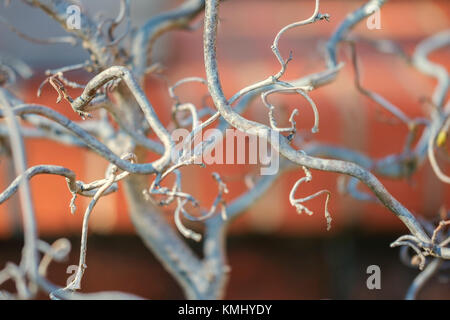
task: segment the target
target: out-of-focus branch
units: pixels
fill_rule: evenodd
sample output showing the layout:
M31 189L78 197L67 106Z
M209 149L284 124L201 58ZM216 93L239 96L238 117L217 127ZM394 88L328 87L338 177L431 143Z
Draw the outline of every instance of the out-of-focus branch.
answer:
M343 41L346 37L349 31L359 22L372 14L377 10L379 10L384 3L386 3L386 0L370 0L363 5L358 9L352 12L344 19L330 38L327 43L327 66L329 69L338 66L338 61L337 56L338 44Z
M72 5L71 2L64 0L53 0L49 1L35 0L22 0L27 4L40 9L50 17L57 22L68 32L81 39L83 48L84 48L94 55L91 56L94 65L100 66L100 70L110 64L112 60L111 51L105 50L107 46L105 40L100 34L96 32L97 26L86 14L80 13L80 22L81 28L77 28L69 29L67 25L67 18L68 7Z
M19 192L21 207L23 211L24 247L22 253L22 257L20 265L20 269L28 276L31 281L36 281L38 274L38 266L37 235L37 229L35 221L34 210L31 198L31 193L29 184L27 179L23 179L19 187ZM0 92L0 105L6 116L6 121L9 126L11 146L16 175L20 176L26 171L26 162L24 144L20 133L19 126L14 115L13 110L6 98L4 97L3 92Z
M409 288L405 297L406 300L415 300L419 292L423 287L435 274L438 271L444 260L436 258L431 261L423 271L419 273L419 274L414 280Z
M76 38L69 36L51 37L43 39L33 37L26 34L20 31L6 20L5 18L0 16L0 23L5 25L10 31L15 33L20 37L28 41L39 44L48 44L65 43L69 44L73 46L77 44Z
M442 66L432 62L428 58L429 54L434 51L450 44L450 30L444 30L424 40L417 46L412 58L412 62L415 67L422 72L437 79L438 80L438 84L433 94L432 100L437 108L442 108L447 94L450 82L446 68Z
M139 81L142 82L147 70L151 64L151 56L154 43L161 35L171 30L178 29L187 29L190 22L204 9L204 0L186 0L183 4L171 11L166 12L151 18L137 31L132 43L131 54L133 61L133 72Z

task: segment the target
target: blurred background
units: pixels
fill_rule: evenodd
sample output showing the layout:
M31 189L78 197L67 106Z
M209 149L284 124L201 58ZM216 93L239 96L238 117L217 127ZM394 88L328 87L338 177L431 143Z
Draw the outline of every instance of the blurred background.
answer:
M329 209L333 218L332 229L327 233L323 210L323 198L308 202L308 207L316 213L312 216L298 215L288 202L289 190L304 173L300 170L284 174L263 197L231 225L228 241L228 255L231 272L226 299L402 299L417 272L401 264L397 251L388 245L407 230L392 213L380 205L360 202L337 191L338 175L313 171L313 181L301 189L303 195L325 188L332 192ZM180 288L135 235L123 193L120 191L99 200L91 219L86 272L82 282L83 291L122 290L153 299L175 299L183 297ZM221 5L218 44L219 67L226 95L231 96L241 88L277 72L280 66L270 50L274 36L285 25L310 16L314 8L313 0L254 0L238 1L228 0ZM306 139L353 148L374 158L401 152L408 129L355 90L349 47L341 46L338 59L347 63L335 82L310 93L320 111L320 132ZM427 107L423 101L431 96L436 81L417 72L397 57L380 53L361 42L357 47L364 86L380 94L411 116L426 115ZM381 28L369 30L364 21L352 33L369 38L394 40L410 55L421 40L450 26L450 2L445 0L395 0L381 8ZM50 267L50 279L62 285L67 280L66 267L77 263L82 214L89 200L78 197L76 215L70 215L69 204L71 195L60 177L37 176L31 182L40 235L49 240L64 236L70 239L73 247L70 260ZM180 31L170 32L157 41L153 59L165 66L162 74L150 76L146 82L146 93L166 124L170 121L171 101L166 88L181 78L192 76L204 77L201 17L193 24L199 27L193 32ZM5 25L0 24L0 53L20 58L33 68L35 75L12 89L25 101L47 105L75 120L79 120L66 102L55 104L57 93L46 86L40 99L35 92L44 78L44 70L82 62L88 58L82 48L68 45L42 45L30 43L9 31ZM363 1L323 0L320 12L331 14L331 20L294 29L284 34L279 44L283 57L293 50L293 59L284 78L291 79L324 69L324 44L347 14L360 6ZM430 219L436 218L441 207L450 208L450 188L439 182L426 162L410 179L401 181L381 179L390 193L417 215ZM79 149L41 140L26 141L28 165L51 164L66 166L77 173L77 180L90 181L103 177L107 163L96 155ZM232 199L247 190L242 177L257 170L249 165L214 165L204 169L196 167L183 169L186 189L208 208L217 193L211 186L211 172L220 171L231 192L225 199ZM8 8L0 4L0 15L21 31L40 38L64 34L59 25L51 21L40 11L13 0ZM0 206L0 268L9 260L18 261L22 244L19 198L15 197ZM286 119L294 107L301 109L296 124L301 134L308 132L313 122L312 112L299 97L289 95L272 97L282 111L276 117ZM151 16L174 7L181 2L172 0L131 0L132 26L139 27ZM448 273L433 278L418 296L425 299L450 298ZM106 17L116 17L120 1L92 0L82 2L84 11L93 16L100 12ZM200 103L207 92L199 83L180 87L177 95L185 101ZM381 290L368 290L366 268L373 264L381 266ZM0 158L0 187L3 191L14 177L11 163L6 158ZM261 112L261 101L256 99L245 116L261 122L267 122L267 112ZM432 60L450 68L450 47L431 54ZM86 81L92 76L74 71L69 79ZM174 211L166 210L168 220ZM448 172L450 165L441 167Z

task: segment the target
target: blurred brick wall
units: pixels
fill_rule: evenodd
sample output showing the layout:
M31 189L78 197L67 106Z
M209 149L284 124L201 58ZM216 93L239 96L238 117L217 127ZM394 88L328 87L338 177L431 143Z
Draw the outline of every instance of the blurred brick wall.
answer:
M402 299L418 271L405 266L399 261L398 250L387 249L392 240L391 236L380 237L373 234L368 237L346 230L346 233L336 234L332 239L276 236L234 235L229 238L227 249L227 257L231 272L229 281L227 285L225 299ZM109 290L114 290L133 293L145 298L154 299L184 299L181 289L156 258L151 255L143 244L137 237L92 235L89 239L88 258L88 268L83 277L82 292L95 292ZM450 299L446 274L444 269L441 274L432 278L419 293L419 299ZM72 250L68 263L52 263L49 267L49 280L59 285L64 285L70 275L67 271L67 265L78 264L78 250ZM0 241L0 263L20 259L21 240ZM368 290L366 283L368 275L365 269L374 263L380 266L382 272L381 281L381 290ZM14 290L13 282L7 282L1 289ZM72 244L79 244L79 237L70 238ZM48 295L41 293L38 298L48 299Z
M226 1L221 5L218 50L219 67L225 93L229 97L241 88L278 71L279 66L270 49L273 38L280 28L289 23L309 16L313 9L313 1ZM338 144L364 152L374 157L381 157L401 150L407 131L401 124L388 124L379 113L380 108L358 93L354 87L348 52L343 46L338 57L347 63L334 83L311 93L320 111L320 132L311 138L321 142ZM308 235L325 233L322 198L308 202L308 207L316 213L312 216L298 216L287 200L292 185L304 174L300 169L284 175L272 188L268 194L233 224L233 231L279 232ZM398 58L373 52L366 46L358 45L364 85L382 95L412 116L423 115L425 110L419 99L431 96L435 81L409 68ZM449 1L392 1L381 9L381 30L368 30L364 22L354 30L355 34L381 39L388 38L398 41L407 52L412 53L416 44L427 36L449 27L450 5ZM331 21L318 23L289 31L281 38L280 45L283 56L293 49L294 59L290 64L284 79L295 78L324 69L323 58L319 53L324 43L347 13L362 5L360 1L331 1L321 1L321 11L331 14ZM201 28L194 32L174 32L167 36L169 47L162 61L167 68L163 77L148 78L146 89L149 98L165 123L169 122L171 105L165 81L172 83L186 76L204 76ZM70 194L62 177L38 176L31 181L40 233L54 235L80 232L82 216L89 199L77 198L78 211L74 216L69 213ZM337 174L314 172L312 183L301 187L301 194L309 194L325 187L333 192L329 207L333 220L332 233L346 226L358 225L365 229L391 231L402 227L396 217L382 206L358 202L335 191ZM382 180L388 190L412 211L429 216L434 215L442 204L449 206L450 188L438 182L427 163L408 181ZM40 140L27 141L28 165L53 164L66 166L76 172L80 180L89 181L103 177L106 162L94 154L78 149ZM217 194L210 175L212 171L226 172L231 199L246 190L241 177L252 168L246 165L222 166L214 165L205 169L196 167L183 169L185 188L201 201L204 206L209 206ZM101 233L132 231L123 194L121 190L99 201L91 218L91 230ZM43 78L42 69L35 78L23 86L21 92L26 101L47 105L75 120L79 120L66 103L55 105L56 93L47 87L41 98L36 98L36 89ZM289 111L296 106L300 111L296 124L301 132L311 128L313 120L311 111L304 101L296 96L277 96L272 99L287 108L285 112L277 115L281 126ZM0 236L7 237L18 228L18 202L15 198L0 207ZM207 90L199 84L191 84L179 89L179 95L184 101L200 102ZM267 123L267 114L257 99L245 116ZM0 186L2 191L12 179L10 166L4 161L0 161ZM432 55L431 59L450 67L449 49L444 49ZM165 210L169 216L174 210Z

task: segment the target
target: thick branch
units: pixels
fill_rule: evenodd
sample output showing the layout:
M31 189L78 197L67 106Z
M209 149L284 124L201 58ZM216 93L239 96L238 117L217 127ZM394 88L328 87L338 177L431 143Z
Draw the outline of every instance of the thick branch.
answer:
M357 178L367 185L387 208L399 217L412 233L425 242L430 242L429 238L418 223L412 214L393 197L387 191L377 178L370 173L359 166L353 163L336 160L328 160L313 158L303 154L292 148L286 138L276 135L279 139L279 145L275 142L271 140L272 146L276 149L284 156L290 160L300 165L310 168L320 170L346 174ZM205 64L209 90L212 98L218 110L228 123L241 131L257 135L268 140L274 136L271 129L264 125L246 119L234 112L228 103L222 90L218 72L216 57L217 8L218 4L218 0L208 0L206 4L204 38L204 50Z

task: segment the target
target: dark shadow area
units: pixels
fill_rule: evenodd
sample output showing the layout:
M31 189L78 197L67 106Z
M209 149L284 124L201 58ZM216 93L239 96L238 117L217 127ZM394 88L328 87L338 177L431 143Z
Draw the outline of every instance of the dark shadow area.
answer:
M312 238L253 235L231 236L228 241L229 259L231 270L226 299L403 299L410 284L418 272L405 266L400 262L397 249L389 249L389 244L397 236L387 234L380 236L363 235L353 229L327 238ZM87 268L82 284L82 292L92 292L106 290L117 290L134 293L150 299L182 299L183 295L177 284L141 242L138 238L129 236L107 236L91 235L88 242ZM442 273L431 280L420 293L419 299L450 299L450 292L447 280L450 275L447 269L447 274ZM62 286L73 273L66 273L68 265L77 265L79 238L70 238L73 248L69 261L64 264L54 263L49 268L49 279ZM0 241L0 263L2 267L6 261L18 261L21 244L19 240ZM378 265L381 270L381 290L368 290L366 283L368 276L367 267L371 265ZM10 283L5 289L12 289ZM47 299L43 293L40 299Z

